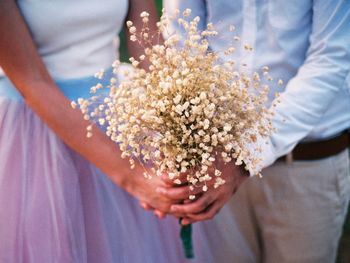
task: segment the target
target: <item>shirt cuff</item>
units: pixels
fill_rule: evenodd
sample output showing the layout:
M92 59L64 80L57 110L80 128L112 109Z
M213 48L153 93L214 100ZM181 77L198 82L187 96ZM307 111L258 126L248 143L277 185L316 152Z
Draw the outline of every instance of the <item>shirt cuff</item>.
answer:
M252 156L255 161L254 163L249 162L245 162L247 170L249 171L250 176L260 175L262 170L263 169L269 166L275 162L277 158L273 145L270 139L263 138L259 137L255 143L249 146L251 153Z

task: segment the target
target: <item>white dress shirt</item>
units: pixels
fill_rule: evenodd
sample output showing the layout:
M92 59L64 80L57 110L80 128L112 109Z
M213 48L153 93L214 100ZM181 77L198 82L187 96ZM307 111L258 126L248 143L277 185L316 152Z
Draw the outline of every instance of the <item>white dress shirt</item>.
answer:
M200 27L204 28L207 22L212 22L219 33L221 38L209 38L211 50L217 51L227 49L227 44L223 39L232 38L232 33L228 29L231 24L236 27L235 34L241 37L242 44L251 44L255 50L249 53L237 50L234 56L237 60L248 64L251 71L258 71L264 66L269 66L271 75L282 79L286 85L281 89L278 85L270 85L270 103L275 92L282 92L280 97L281 101L276 108L273 123L277 131L271 136L269 145L262 143L263 150L259 157L263 159L258 170L270 165L279 157L291 152L298 142L304 140L320 140L334 136L350 127L350 0L295 0L291 1L275 0L164 0L165 9L171 13L176 9L183 10L187 8L192 9L192 17L197 16L201 17ZM173 23L174 28L178 30L177 24ZM252 174L258 172L251 170Z

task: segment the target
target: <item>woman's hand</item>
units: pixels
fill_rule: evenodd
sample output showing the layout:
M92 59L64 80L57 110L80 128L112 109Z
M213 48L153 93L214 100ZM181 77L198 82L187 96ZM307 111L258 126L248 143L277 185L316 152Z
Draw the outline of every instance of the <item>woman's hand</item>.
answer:
M180 203L183 200L175 198L170 198L166 196L159 194L159 189L170 187L167 181L161 179L163 178L151 174L152 178L147 180L142 174L146 171L140 164L136 164L135 168L131 171L129 167L125 167L119 172L118 179L119 179L121 173L124 179L122 181L122 187L131 194L138 199L143 204L147 204L148 209L154 209L159 217L164 217L170 210L171 205Z

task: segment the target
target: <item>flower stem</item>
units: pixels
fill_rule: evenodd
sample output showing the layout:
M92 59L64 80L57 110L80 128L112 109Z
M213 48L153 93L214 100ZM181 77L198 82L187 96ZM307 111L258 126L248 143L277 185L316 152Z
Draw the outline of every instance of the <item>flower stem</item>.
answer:
M180 235L182 242L183 247L185 256L187 259L191 259L194 258L193 248L192 241L192 225L190 224L188 225L181 225ZM181 224L181 220L180 218L180 222Z

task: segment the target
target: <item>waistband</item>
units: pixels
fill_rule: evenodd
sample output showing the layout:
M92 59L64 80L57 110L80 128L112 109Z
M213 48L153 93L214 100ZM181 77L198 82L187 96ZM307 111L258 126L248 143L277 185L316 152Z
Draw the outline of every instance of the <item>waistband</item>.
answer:
M290 163L294 160L307 161L317 160L329 157L340 153L350 146L350 128L331 138L323 140L318 141L306 142L297 144L291 153L288 154L279 158L278 161L284 161Z
M69 79L65 80L59 79L55 80L55 82L58 87L67 98L71 100L76 100L79 98L84 98L91 97L90 88L100 83L105 87L109 86L109 81L113 74L112 71L112 67L111 69L106 70L105 74L102 80L97 79L93 76L89 76L75 79ZM3 97L13 100L22 100L24 99L12 83L5 75L0 78L0 98ZM107 89L99 89L95 95L107 94L109 90Z

